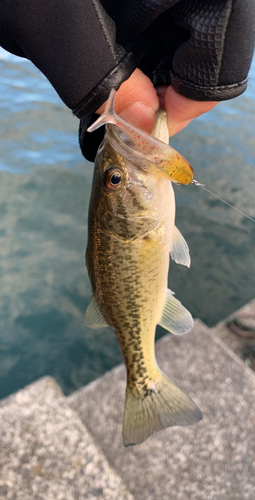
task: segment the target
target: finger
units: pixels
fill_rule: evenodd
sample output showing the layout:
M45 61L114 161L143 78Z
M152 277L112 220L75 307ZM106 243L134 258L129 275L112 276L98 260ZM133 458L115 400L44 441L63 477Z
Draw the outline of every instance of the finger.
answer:
M150 79L140 70L136 69L132 74L129 79L124 82L116 93L115 108L116 113L122 116L125 120L130 122L136 126L150 133L154 124L155 114L159 106L159 102L156 91ZM105 104L96 111L101 114L104 110Z
M169 135L170 136L174 135L188 125L192 120L200 115L209 111L215 107L217 103L216 101L193 101L176 93L170 85L167 89L163 89L161 93L159 88L158 92L161 94L160 100L164 102L164 106L167 112Z

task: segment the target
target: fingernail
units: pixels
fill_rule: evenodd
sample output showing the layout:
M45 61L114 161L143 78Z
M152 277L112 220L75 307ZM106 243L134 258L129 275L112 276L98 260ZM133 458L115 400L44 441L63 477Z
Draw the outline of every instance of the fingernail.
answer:
M131 123L135 126L147 131L151 131L153 127L154 123L155 115L155 111L150 107L139 101L138 101L127 108L120 113L120 116L125 120Z

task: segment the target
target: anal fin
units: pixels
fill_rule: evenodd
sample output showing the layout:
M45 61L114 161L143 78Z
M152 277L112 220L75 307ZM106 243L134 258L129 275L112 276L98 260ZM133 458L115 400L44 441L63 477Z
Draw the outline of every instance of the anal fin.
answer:
M167 295L161 319L158 324L170 332L177 335L181 335L186 333L191 330L194 324L193 318L190 313L181 303L181 302L174 297L172 292L168 288Z

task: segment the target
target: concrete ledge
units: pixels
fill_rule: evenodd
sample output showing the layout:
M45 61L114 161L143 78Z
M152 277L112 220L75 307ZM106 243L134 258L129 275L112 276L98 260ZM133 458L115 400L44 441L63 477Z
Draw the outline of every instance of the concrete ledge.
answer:
M69 397L70 404L76 410L107 457L110 463L117 471L136 500L191 500L214 500L218 499L231 500L250 500L255 497L255 379L252 372L231 352L221 346L218 340L202 322L196 320L194 329L188 335L180 337L167 335L156 344L156 353L159 366L198 404L204 415L204 420L193 426L167 429L150 438L141 445L125 449L122 443L121 432L125 390L125 366L119 366L99 379Z
M250 302L232 314L227 318L216 325L212 330L212 334L214 334L220 339L235 353L245 362L247 366L255 372L255 335L251 338L242 337L236 333L232 332L226 325L227 321L233 318L238 317L242 317L244 322L248 325L251 325L254 329L255 325L255 299Z
M100 498L108 500L133 500L119 476L112 470L103 454L95 445L90 435L81 422L77 414L71 409L56 382L49 376L38 381L6 399L1 401L0 412L0 499L23 500L80 500L85 499L94 500Z

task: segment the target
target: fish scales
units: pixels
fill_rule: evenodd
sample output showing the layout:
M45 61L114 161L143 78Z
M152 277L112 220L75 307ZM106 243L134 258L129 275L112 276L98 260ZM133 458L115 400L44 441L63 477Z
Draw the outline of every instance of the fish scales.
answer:
M154 237L155 233L162 232L162 228L159 226L144 238L133 241L131 249L128 242L107 234L101 238L100 247L97 247L97 253L96 266L100 261L100 268L101 278L96 287L96 297L101 305L101 311L110 318L108 321L112 323L119 339L130 378L140 383L136 375L139 371L140 363L135 361L135 353L143 352L143 366L148 375L149 367L155 363L153 340L155 333L155 318L159 320L158 313L164 306L167 275L169 260L168 252L163 253L161 239ZM140 384L145 384L143 379Z
M86 260L92 288L91 301L85 314L85 323L93 327L111 326L116 331L127 369L127 379L126 400L123 421L123 440L125 445L138 444L155 432L169 426L193 424L201 419L201 412L191 400L175 386L159 368L156 361L154 347L156 325L160 324L175 334L181 334L191 329L193 322L190 314L180 303L167 288L169 261L169 251L176 261L189 266L189 257L187 244L175 226L175 205L174 194L171 182L159 169L149 162L149 166L144 162L140 165L140 152L136 150L137 145L130 156L130 141L127 149L122 131L114 125L108 123L104 141L100 147L96 158L89 212L88 242ZM166 122L164 113L160 112L156 122L154 133L159 137L166 137ZM132 136L137 136L137 130Z

